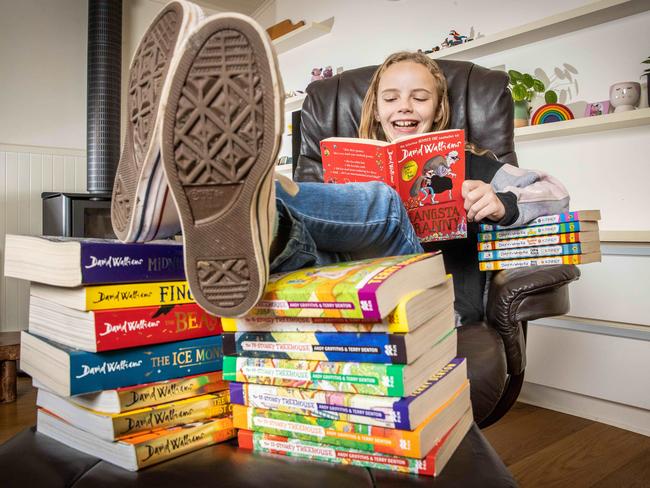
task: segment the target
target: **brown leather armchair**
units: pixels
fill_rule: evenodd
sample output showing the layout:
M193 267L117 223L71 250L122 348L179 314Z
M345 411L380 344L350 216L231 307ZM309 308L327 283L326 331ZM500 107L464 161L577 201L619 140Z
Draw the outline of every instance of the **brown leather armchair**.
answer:
M507 412L517 399L523 382L526 359L525 349L527 322L538 318L563 314L569 311L568 283L579 278L580 272L574 265L525 268L494 273L488 283L488 295L484 320L464 325L458 329L458 355L467 357L474 417L481 428L495 422ZM310 84L301 112L293 114L294 180L299 181L323 181L319 142L331 136L357 137L362 101L377 66L369 66L344 72L332 78ZM464 128L467 140L480 147L490 149L504 162L517 165L517 158L514 149L513 102L507 87L507 75L500 71L490 70L468 62L440 60L439 64L447 77L451 109L450 128ZM443 252L448 271L455 274L470 266L477 266L477 252L470 235L463 252L454 254ZM463 292L455 282L457 298Z

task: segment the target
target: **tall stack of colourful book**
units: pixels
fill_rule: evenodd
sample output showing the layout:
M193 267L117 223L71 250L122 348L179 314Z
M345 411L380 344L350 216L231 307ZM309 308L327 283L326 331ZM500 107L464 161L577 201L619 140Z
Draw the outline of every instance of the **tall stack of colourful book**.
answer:
M106 240L46 238L8 235L6 239L5 276L30 280L29 331L23 332L21 338L21 368L30 375L38 389L37 431L63 443L127 469L135 470L235 436L227 384L222 378L222 344L220 319L205 313L194 301L184 278L182 246L172 241L147 244L124 244Z
M373 259L308 269L272 276L261 301L246 318L224 318L224 379L229 380L234 423L237 429L240 448L266 453L434 476L439 473L470 427L472 418L465 359L456 357L457 338L454 319L452 279L445 273L442 255L436 253Z
M584 264L601 261L598 221L601 217L599 210L583 210L538 217L525 226L516 228L505 228L497 225L481 224L478 236L478 251L479 267L481 271L489 271L541 265L572 264Z

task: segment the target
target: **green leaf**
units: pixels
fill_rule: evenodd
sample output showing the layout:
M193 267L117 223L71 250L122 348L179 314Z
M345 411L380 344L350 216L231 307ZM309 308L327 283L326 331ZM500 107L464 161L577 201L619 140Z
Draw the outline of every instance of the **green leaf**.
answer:
M522 74L519 72L515 70L509 70L508 73L510 79L513 84L516 84L513 82L516 82L521 81L522 77Z
M513 98L516 101L522 101L527 99L528 92L524 86L522 85L515 85L512 90Z
M650 58L645 60L641 63L644 64L650 64Z
M540 93L544 92L545 88L544 83L537 79L533 79L533 88L536 92Z
M557 93L553 90L547 90L544 96L545 98L545 102L548 104L553 104L557 103L558 97L557 98Z
M528 88L533 88L534 81L533 77L529 74L524 74L523 77L523 84Z

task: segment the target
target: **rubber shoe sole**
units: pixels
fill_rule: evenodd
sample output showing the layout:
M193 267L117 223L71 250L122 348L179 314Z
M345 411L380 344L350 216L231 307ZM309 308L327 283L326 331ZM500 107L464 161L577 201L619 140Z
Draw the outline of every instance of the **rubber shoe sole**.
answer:
M260 300L268 279L269 251L275 207L273 173L283 129L283 91L275 54L265 31L253 19L237 14L220 14L204 20L183 46L184 52L172 80L164 120L162 139L162 155L169 186L180 217L184 244L185 269L191 292L199 305L217 316L242 316Z
M128 80L127 112L128 116L125 143L118 166L112 194L111 217L114 232L122 242L140 242L150 240L158 236L168 236L179 230L175 207L168 197L168 190L160 158L160 134L162 123L162 113L169 87L169 77L178 61L178 48L203 18L203 11L191 2L175 1L166 5L153 21L141 40L131 63Z

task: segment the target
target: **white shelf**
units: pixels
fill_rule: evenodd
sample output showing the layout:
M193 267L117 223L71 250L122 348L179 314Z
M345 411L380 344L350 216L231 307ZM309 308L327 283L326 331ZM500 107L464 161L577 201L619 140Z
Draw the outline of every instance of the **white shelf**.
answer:
M605 230L600 230L599 233L601 242L619 242L642 243L650 243L650 231L644 230L613 230L609 231Z
M285 109L284 109L286 113L292 112L301 109L303 103L306 97L306 94L303 94L285 99Z
M602 0L505 31L473 40L473 41L432 53L428 55L433 59L449 59L469 61L479 57L522 46L575 31L604 23L650 10L650 0Z
M514 141L519 142L554 137L573 135L626 128L644 125L650 125L650 108L643 108L631 111L582 118L558 122L516 128L514 132Z
M334 17L331 17L321 22L310 22L301 27L290 32L272 41L273 44L278 55L311 41L328 33L331 31L334 21Z

